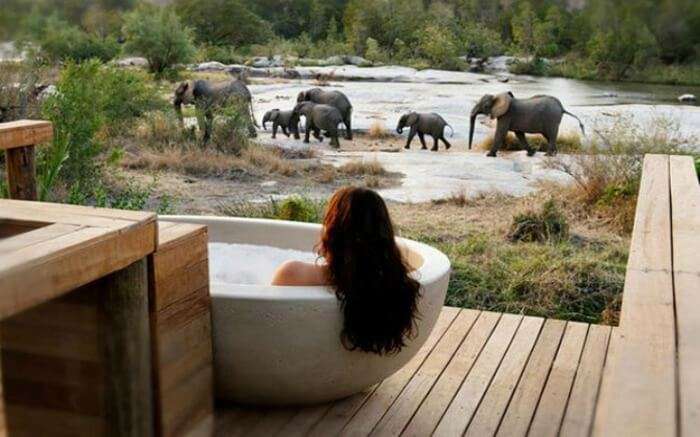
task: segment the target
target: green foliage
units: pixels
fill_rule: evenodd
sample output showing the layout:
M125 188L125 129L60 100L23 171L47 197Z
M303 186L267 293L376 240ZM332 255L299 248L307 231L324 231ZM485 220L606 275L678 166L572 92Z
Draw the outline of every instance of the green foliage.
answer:
M437 25L429 24L418 33L418 45L417 47L419 55L432 63L430 64L443 68L452 69L457 66L458 44L454 35L446 31Z
M369 37L366 41L366 49L364 57L370 61L375 62L384 62L388 59L388 55L380 48L378 43L374 38Z
M102 150L98 134L104 127L113 130L122 128L149 110L158 106L160 102L153 87L141 73L103 66L97 61L93 60L79 64L69 62L62 71L57 86L58 92L48 97L42 108L43 116L54 123L54 138L51 147L40 149L39 169L38 176L41 198L45 200L49 197L56 183L61 180L70 185L86 186L92 183L100 174L99 164L96 158Z
M241 202L225 204L220 207L220 211L224 214L230 216L274 219L318 223L322 221L326 202L317 200L301 195L293 195L281 201L271 199L267 202Z
M696 157L694 161L695 163L695 169L699 179L700 179L700 157Z
M476 57L483 58L498 55L503 53L505 49L499 34L481 23L474 23L469 21L464 23L460 28L459 36L460 46L464 49L459 53L471 57Z
M126 37L125 51L142 56L148 60L150 71L161 75L167 70L173 68L175 64L188 62L193 59L195 52L191 30L182 25L179 18L171 8L160 8L153 6L144 5L125 16L124 32Z
M246 59L238 53L233 46L218 46L207 44L203 44L198 48L197 57L196 55L197 61L202 62L214 61L223 63L224 64L242 64Z
M553 200L549 200L544 204L540 212L532 211L519 214L515 216L508 235L508 239L512 242L533 242L546 243L559 242L568 238L569 232L569 227L565 217Z
M186 24L193 28L198 42L206 43L214 45L228 45L239 46L244 44L263 43L274 36L271 25L262 19L247 6L243 0L176 0L175 5L178 14Z
M224 107L217 109L212 132L212 144L220 151L228 153L238 154L249 145L249 135L256 129L251 125L248 106L247 102L237 99L232 99Z
M99 108L102 97L100 82L100 64L94 60L80 64L68 63L62 72L57 85L58 92L48 98L44 104L43 115L54 124L54 137L52 147L42 148L40 153L38 178L41 200L47 199L60 174L63 178L71 183L86 184L95 176L97 169L95 158L102 148L95 138L104 120L103 115Z
M78 62L94 59L108 61L116 57L120 53L120 48L115 38L110 36L101 36L95 33L88 33L76 26L71 25L60 19L54 14L45 19L40 19L35 28L37 30L33 36L40 49L39 55L44 61L54 62L72 60Z

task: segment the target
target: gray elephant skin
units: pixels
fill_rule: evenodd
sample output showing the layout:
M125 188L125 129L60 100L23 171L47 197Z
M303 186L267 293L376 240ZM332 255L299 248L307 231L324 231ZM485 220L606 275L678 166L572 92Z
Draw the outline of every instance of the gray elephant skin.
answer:
M402 134L405 127L410 127L407 142L404 148L409 149L412 141L417 133L422 145L422 149L427 149L424 136L428 135L433 136L434 144L431 150L437 152L440 139L444 142L446 149L450 149L451 145L446 139L444 135L445 127L451 127L439 114L433 113L423 113L411 112L404 115L400 118L396 129L397 133Z
M584 135L585 129L580 119L566 110L558 99L552 96L540 95L525 99L517 99L511 92L496 95L485 94L472 109L470 119L469 150L472 146L476 116L481 114L488 115L493 119L497 119L497 127L492 147L487 156L495 157L499 149L503 144L509 131L514 132L522 147L526 149L529 156L535 155L535 151L527 142L525 134L540 134L544 136L548 143L547 157L556 154L556 145L560 124L564 114L570 115L577 120Z
M252 96L246 84L240 78L228 81L220 82L212 82L205 80L193 80L182 82L177 88L174 94L174 106L181 124L184 125L183 117L181 108L183 104L193 104L204 113L204 141L205 145L210 140L215 110L229 103L234 99L239 99L246 104L250 116L249 133L251 137L255 137L257 124L254 116L252 104Z
M292 110L287 110L273 109L266 112L263 118L262 123L263 129L266 129L266 122L272 122L272 139L276 138L277 128L281 128L283 133L288 137L293 134L295 139L300 139L299 128L299 115Z
M332 106L338 109L341 115L343 124L345 125L345 138L352 141L352 132L351 121L353 108L347 96L342 92L333 90L329 91L326 91L320 88L313 88L306 91L303 91L298 94L297 103L306 102L304 101Z
M297 116L305 116L305 137L304 142L309 144L309 136L312 131L315 138L322 142L323 140L321 133L323 130L327 136L331 138L330 144L336 148L340 147L338 136L338 125L343 123L343 118L339 110L333 106L322 104L318 104L311 102L304 102L296 104L294 111Z

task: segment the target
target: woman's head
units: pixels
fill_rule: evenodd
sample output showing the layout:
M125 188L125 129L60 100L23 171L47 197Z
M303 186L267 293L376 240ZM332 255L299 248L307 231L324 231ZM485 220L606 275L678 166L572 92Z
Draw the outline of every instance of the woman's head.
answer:
M325 217L319 251L328 264L330 279L334 285L344 313L343 343L347 348L382 354L398 352L413 333L420 288L419 283L408 275L409 270L395 241L393 228L386 205L380 196L374 191L361 188L349 187L338 190L330 200Z

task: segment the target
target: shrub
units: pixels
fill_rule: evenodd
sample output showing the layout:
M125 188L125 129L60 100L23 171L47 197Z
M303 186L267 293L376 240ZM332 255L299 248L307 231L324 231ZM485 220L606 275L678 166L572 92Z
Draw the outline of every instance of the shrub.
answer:
M320 221L321 213L318 203L308 198L300 196L291 196L280 203L276 217L281 220L287 220L305 222L316 222Z
M58 92L48 97L43 106L43 114L54 125L54 139L51 147L40 149L38 180L40 188L40 199L45 200L56 182L60 173L64 179L71 183L81 183L90 181L95 175L97 171L96 157L101 149L96 139L96 135L103 123L103 116L100 106L102 95L100 83L100 64L94 60L82 64L68 63L62 72L57 85Z
M354 160L346 163L340 166L338 170L342 173L352 176L370 175L375 176L385 175L387 172L379 161L375 160L370 161L358 160Z
M116 57L120 53L120 48L115 38L111 37L104 37L91 33L87 33L75 26L71 25L55 16L52 16L42 21L41 32L36 36L40 51L40 56L47 61L54 62L71 60L81 62L91 59L98 59L106 62Z
M458 54L457 47L457 42L454 34L447 29L432 24L431 23L418 32L418 45L417 47L419 55L425 58L435 66L448 69L454 69L457 65L457 58Z
M99 86L103 91L101 108L103 112L105 123L111 128L118 128L150 111L164 106L165 102L158 97L156 88L142 72L122 69L109 66L101 69L99 73Z
M365 45L366 47L365 58L373 62L384 62L389 58L386 52L380 48L379 43L375 39L371 38L367 38Z
M553 200L549 200L543 206L540 212L531 211L519 214L514 217L512 225L507 237L510 242L537 242L541 243L550 242L557 242L565 240L568 236L569 228L565 217Z
M237 53L235 47L231 46L219 46L207 44L203 44L198 49L196 59L200 62L206 62L213 61L220 62L224 64L241 64L245 62L245 58Z
M239 217L247 217L297 221L317 223L323 219L325 205L325 201L320 201L301 195L293 195L280 202L272 199L267 202L239 202L224 204L220 206L219 211L225 215Z
M696 172L698 176L699 180L700 178L700 157L696 157L695 160L695 166Z
M461 53L469 57L473 57L484 58L501 54L506 50L502 42L499 34L482 23L474 23L470 21L460 26L458 35L463 52Z
M224 107L217 109L212 130L212 144L216 146L219 151L238 155L249 145L249 136L254 127L251 126L249 113L246 102L236 99L232 99Z
M194 56L195 50L190 29L182 25L178 17L172 9L165 7L161 8L145 4L125 16L124 32L127 40L125 47L127 52L143 56L148 60L150 71L161 75L167 70L173 68L175 64L189 62Z

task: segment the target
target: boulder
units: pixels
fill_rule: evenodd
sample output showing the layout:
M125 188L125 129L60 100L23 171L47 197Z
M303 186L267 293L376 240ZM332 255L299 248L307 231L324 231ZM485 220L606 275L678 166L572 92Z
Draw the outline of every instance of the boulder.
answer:
M215 61L211 61L209 62L205 62L199 64L194 67L194 71L225 71L229 68L225 64Z
M678 97L678 101L682 103L693 103L697 102L697 98L695 95L691 94L684 94Z
M368 66L373 65L372 62L362 57L358 56L346 56L344 60L346 64L358 66Z
M128 67L132 66L137 67L148 67L148 59L141 57L128 57L126 58L119 59L114 62L116 66L123 67Z
M255 68L271 68L280 67L284 66L284 60L281 55L276 55L272 58L264 57L256 57L251 60L250 65Z

